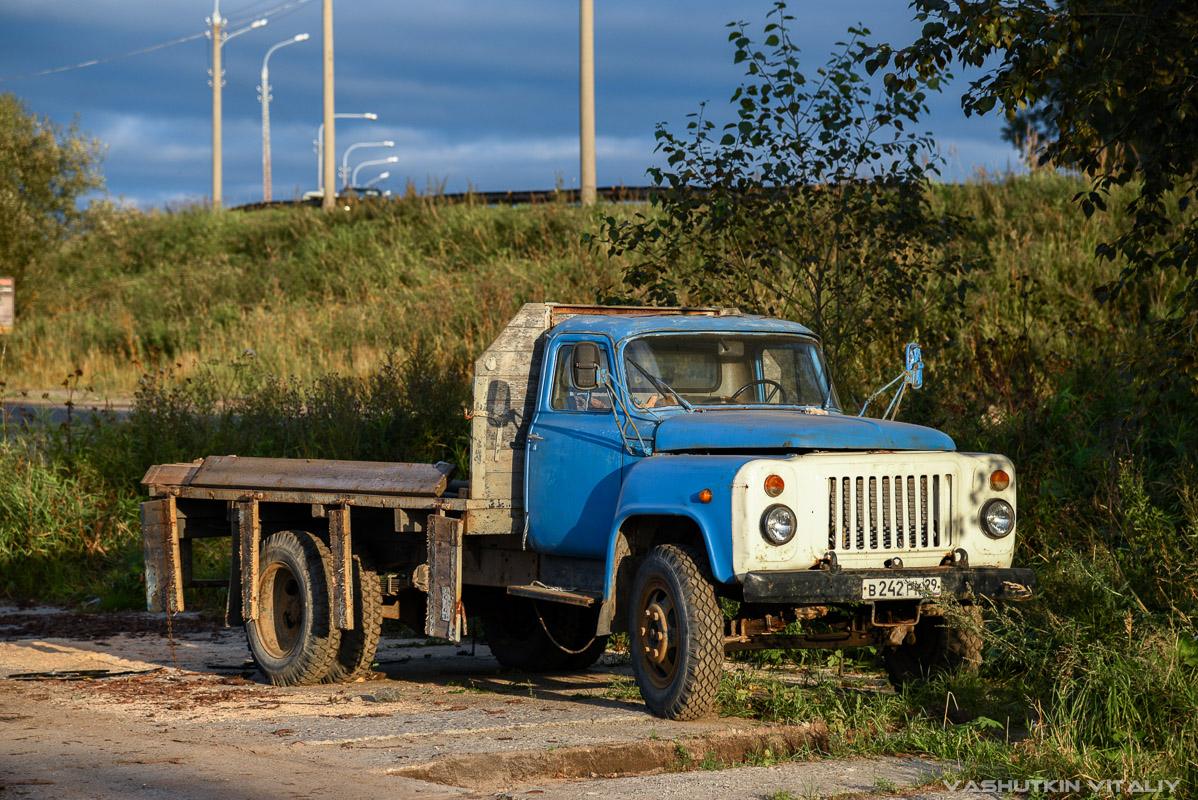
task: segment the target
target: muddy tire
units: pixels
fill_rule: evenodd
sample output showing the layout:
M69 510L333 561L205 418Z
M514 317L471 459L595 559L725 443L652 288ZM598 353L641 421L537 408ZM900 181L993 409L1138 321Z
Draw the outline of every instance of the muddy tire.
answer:
M361 556L355 555L353 559L353 581L352 586L354 622L354 629L342 631L338 655L326 680L330 682L351 682L370 674L381 635L382 621L382 596L381 587L377 574Z
M338 654L342 634L331 622L332 595L331 590L332 559L329 549L315 536L305 531L286 531L271 535L262 544L257 592L259 616L245 625L250 651L257 666L272 684L282 686L315 684L327 680Z
M633 585L629 626L630 650L634 674L644 700L653 714L673 720L693 720L703 716L713 709L723 667L724 645L723 618L704 557L688 546L662 545L652 549L639 565Z
M568 655L551 641L542 625L535 600L504 594L494 605L494 609L482 615L486 641L493 655L504 667L529 672L547 672L559 670L564 667Z
M938 674L957 670L976 671L982 660L983 641L981 634L982 614L980 606L973 606L964 610L976 630L955 625L948 618L941 616L925 617L915 626L915 643L883 648L883 660L891 684L897 689L932 677Z

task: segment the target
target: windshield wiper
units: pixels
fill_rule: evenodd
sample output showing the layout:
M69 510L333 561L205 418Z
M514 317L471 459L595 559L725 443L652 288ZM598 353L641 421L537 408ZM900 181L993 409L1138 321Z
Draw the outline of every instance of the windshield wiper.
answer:
M821 406L821 409L826 411L829 403L833 387L830 376L826 376L827 386Z
M655 376L634 360L626 356L626 361L638 369L654 386L663 396L668 395L674 396L687 412L694 412L693 406L667 384L659 378Z

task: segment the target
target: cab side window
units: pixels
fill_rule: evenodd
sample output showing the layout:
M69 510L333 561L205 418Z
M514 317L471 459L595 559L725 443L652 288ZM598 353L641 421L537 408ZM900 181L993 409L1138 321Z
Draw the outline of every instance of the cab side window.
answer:
M574 345L564 345L559 349L555 360L551 407L556 410L588 412L611 412L611 401L609 391L605 385L589 391L579 389L573 385L571 365ZM600 366L602 370L609 370L609 364L606 351L600 347Z

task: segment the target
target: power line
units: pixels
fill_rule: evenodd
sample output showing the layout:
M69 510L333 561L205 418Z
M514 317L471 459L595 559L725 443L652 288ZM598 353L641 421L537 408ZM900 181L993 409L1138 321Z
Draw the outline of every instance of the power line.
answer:
M5 77L0 77L1 82L37 77L81 68L118 60L133 56L147 53L185 42L206 37L206 31L163 43L113 56L98 59L94 59L76 64L49 69L20 75Z
M207 37L208 30L159 44L113 56L85 61L75 64L18 75L5 77L0 77L0 82L4 82L30 78L68 71L114 61L151 52L185 42ZM292 0L261 13L253 15L254 19L274 16L294 9L311 1L309 0ZM241 22L229 24L234 27ZM256 6L261 3L254 3L250 7ZM249 17L241 21L250 21Z

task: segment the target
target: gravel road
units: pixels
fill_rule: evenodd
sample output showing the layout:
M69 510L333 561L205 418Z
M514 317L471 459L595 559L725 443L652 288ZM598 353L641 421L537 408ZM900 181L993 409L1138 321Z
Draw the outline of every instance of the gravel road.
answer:
M918 758L795 761L773 766L677 771L680 745L699 762L703 753L742 752L771 742L806 741L817 746L825 733L817 727L778 729L744 720L714 718L676 724L650 716L639 699L627 699L630 671L614 653L590 671L576 675L527 676L501 670L483 644L450 645L385 637L379 656L380 680L318 687L276 688L258 682L240 630L220 627L189 614L165 617L130 613L82 615L55 609L0 607L0 792L4 798L309 798L377 795L398 798L644 798L648 800L785 797L804 798L875 794L879 786L898 786L906 797L931 797L944 790L935 780L943 765Z

